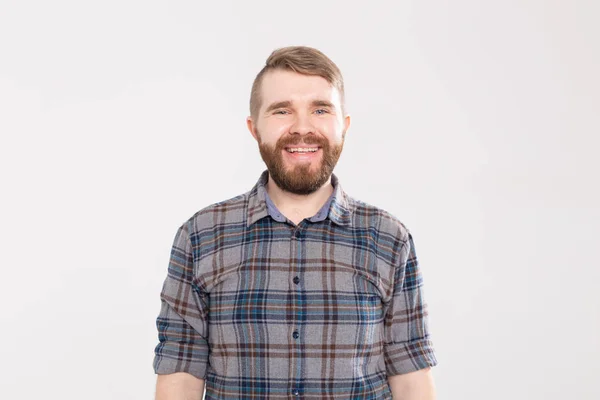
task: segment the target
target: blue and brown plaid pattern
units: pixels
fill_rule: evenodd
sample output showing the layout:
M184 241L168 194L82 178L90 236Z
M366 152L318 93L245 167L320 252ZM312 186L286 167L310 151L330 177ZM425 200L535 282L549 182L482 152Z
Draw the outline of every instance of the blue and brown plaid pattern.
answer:
M178 229L173 243L167 275L161 294L161 309L157 321L159 343L155 349L154 370L158 375L184 371L206 380L206 399L392 399L386 377L437 365L428 329L427 307L423 297L423 283L411 233L399 220L386 211L352 198L343 191L336 174L332 175L333 195L320 212L296 225L275 210L265 189L269 171L264 171L256 184L249 192L209 206L197 212Z

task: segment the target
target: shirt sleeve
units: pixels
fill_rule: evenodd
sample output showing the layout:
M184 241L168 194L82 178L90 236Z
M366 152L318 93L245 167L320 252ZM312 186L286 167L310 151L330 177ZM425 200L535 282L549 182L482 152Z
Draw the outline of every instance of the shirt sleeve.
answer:
M388 376L408 373L428 367L438 365L429 332L427 306L423 293L423 280L416 254L414 243L411 233L409 232L400 254L400 262L394 272L393 294L390 301L386 306L384 317L384 357Z
M178 229L172 246L168 268L168 272L161 291L161 309L156 321L158 332L159 343L155 348L155 355L153 365L156 374L168 374L178 372L187 372L201 379L205 379L207 369L209 350L207 339L208 335L208 305L206 297L202 296L198 288L194 283L194 274L192 248L187 222Z

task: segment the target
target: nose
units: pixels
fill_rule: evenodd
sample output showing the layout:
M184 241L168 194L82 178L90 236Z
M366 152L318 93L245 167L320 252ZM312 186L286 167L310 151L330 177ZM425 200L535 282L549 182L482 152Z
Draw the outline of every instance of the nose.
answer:
M315 134L315 128L311 121L310 116L304 115L297 113L293 123L290 127L290 134L298 134L302 135L311 134Z

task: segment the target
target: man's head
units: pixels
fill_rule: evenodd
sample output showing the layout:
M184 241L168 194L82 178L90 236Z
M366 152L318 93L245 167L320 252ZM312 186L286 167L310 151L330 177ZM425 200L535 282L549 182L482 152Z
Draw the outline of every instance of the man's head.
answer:
M313 48L301 46L293 46L275 50L269 57L253 83L250 102L250 115L247 119L248 128L259 144L260 153L269 171L270 176L280 189L297 194L309 194L315 191L328 181L342 151L345 135L350 123L350 116L345 114L343 78L337 66L321 52Z

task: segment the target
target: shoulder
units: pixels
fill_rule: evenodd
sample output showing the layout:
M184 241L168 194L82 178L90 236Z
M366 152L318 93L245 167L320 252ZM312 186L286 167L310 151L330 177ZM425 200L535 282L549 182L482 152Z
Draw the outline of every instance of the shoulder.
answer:
M391 235L403 242L407 242L410 234L410 230L401 220L401 219L389 211L377 206L355 198L351 196L346 195L348 203L353 215L353 225L357 227L364 228L375 229L381 234Z
M184 228L191 234L198 233L209 230L214 230L227 225L236 224L244 222L246 214L248 196L248 192L224 200L210 204L197 211L183 223Z

